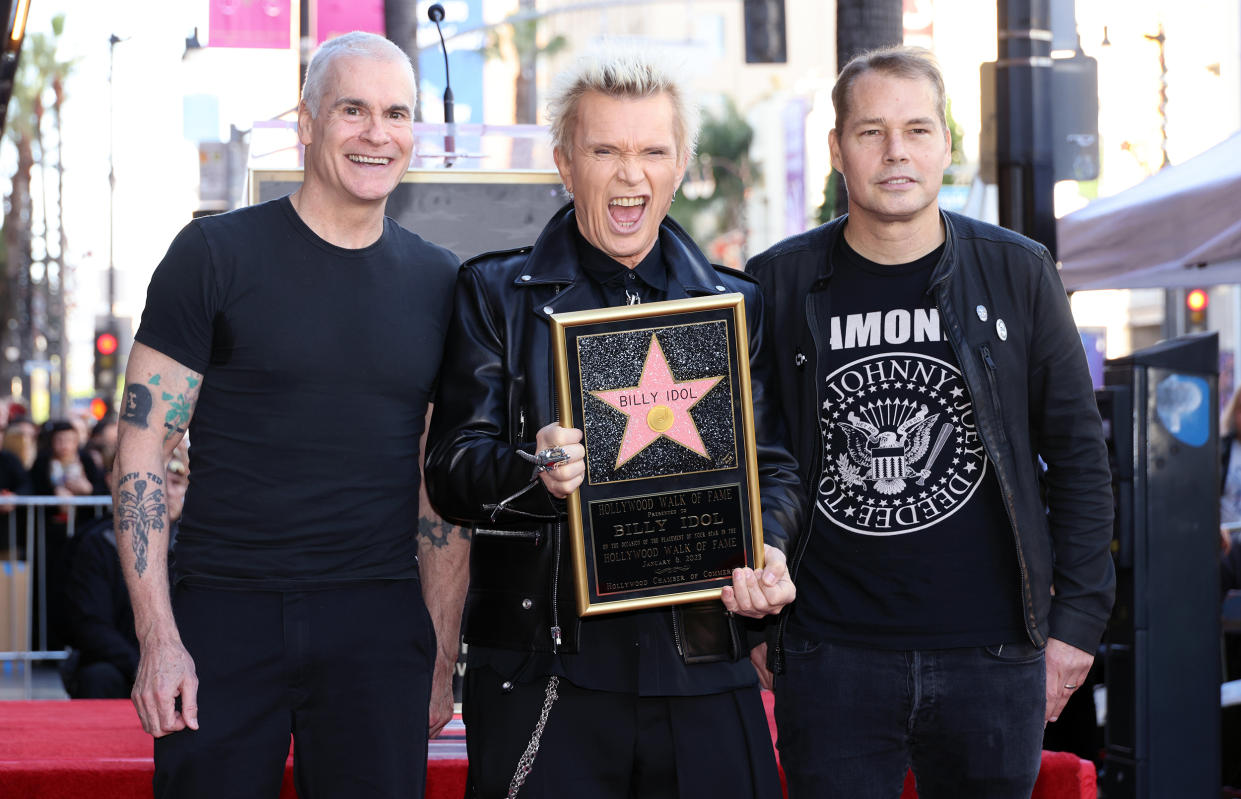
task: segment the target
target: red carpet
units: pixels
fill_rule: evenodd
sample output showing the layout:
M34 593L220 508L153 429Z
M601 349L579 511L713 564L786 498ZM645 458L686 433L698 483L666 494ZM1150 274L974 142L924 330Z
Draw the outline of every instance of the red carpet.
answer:
M0 796L4 799L138 799L150 797L153 771L151 738L142 732L132 706L127 700L0 702ZM1068 753L1043 752L1042 768L1031 799L1096 799L1096 777L1093 765ZM462 799L466 772L464 729L456 719L443 736L430 742L427 799ZM295 799L289 758L280 799ZM775 730L771 712L772 695L763 694L774 741ZM901 799L916 798L910 775Z
M7 799L136 799L152 796L152 739L142 731L131 703L126 700L79 700L59 701L0 702L0 797ZM426 799L461 799L464 793L466 770L464 728L457 719L440 739L431 741ZM287 760L281 799L297 799L292 780L292 759Z

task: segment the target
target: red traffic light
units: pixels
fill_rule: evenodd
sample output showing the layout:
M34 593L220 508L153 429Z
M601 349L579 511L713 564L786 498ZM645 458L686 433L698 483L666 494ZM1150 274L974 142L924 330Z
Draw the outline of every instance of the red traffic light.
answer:
M101 420L107 413L109 409L108 404L103 398L95 397L90 402L89 409L92 417L96 420Z
M1209 297L1206 291L1202 289L1193 289L1186 294L1185 302L1188 309L1194 312L1200 312L1205 310L1209 303Z
M112 355L118 350L118 341L116 336L111 333L105 332L99 334L95 341L95 346L96 352L102 355Z

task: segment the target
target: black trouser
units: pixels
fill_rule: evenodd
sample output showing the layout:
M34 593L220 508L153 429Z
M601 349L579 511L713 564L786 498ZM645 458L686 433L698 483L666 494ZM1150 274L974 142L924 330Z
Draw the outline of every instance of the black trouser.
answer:
M701 696L642 697L632 694L585 690L560 678L557 699L551 707L534 765L518 795L523 799L577 797L596 799L780 799L781 789L769 729L757 686ZM529 742L545 700L546 679L506 687L504 678L488 667L468 669L465 680L464 711L472 795L484 799L505 796L518 763Z
M296 789L300 799L331 797L421 797L425 786L428 707L435 638L417 579L344 584L328 589L292 592L220 590L182 584L174 590L173 604L180 634L197 667L200 730L178 732L155 741L156 797L278 797L292 733Z
M1040 767L1046 689L1044 652L1026 641L996 646L930 650L880 650L825 641L811 641L785 634L786 671L775 678L775 705L781 760L787 778L789 799L898 799L909 768L915 773L918 795L924 799L1029 799Z

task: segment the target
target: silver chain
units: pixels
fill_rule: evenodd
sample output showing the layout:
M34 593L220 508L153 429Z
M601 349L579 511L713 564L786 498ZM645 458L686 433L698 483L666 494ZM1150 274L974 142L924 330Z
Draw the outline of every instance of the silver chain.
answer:
M510 783L507 799L514 799L523 785L531 770L539 749L542 735L552 706L558 697L558 688L559 676L553 675L549 678L542 707L538 721L534 729L531 739L519 761L516 770Z
M630 306L636 305L641 303L641 298L639 294L635 292L631 292L625 288L625 292L627 300L626 304Z

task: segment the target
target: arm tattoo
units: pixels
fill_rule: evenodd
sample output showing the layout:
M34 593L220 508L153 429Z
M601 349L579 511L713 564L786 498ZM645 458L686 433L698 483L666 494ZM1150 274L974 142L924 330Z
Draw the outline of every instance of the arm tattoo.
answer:
M124 475L119 482L118 491L119 504L116 514L119 530L130 535L135 558L135 570L139 577L143 576L148 564L149 532L165 529L166 511L161 486L163 482L160 477L151 473L146 473L146 479L138 479L139 472L132 472Z
M186 376L188 385L186 391L175 395L166 391L162 393L162 399L170 402L170 408L166 415L164 425L168 430L164 440L168 441L178 435L186 432L192 409L197 398L199 388L201 384L201 377ZM151 381L154 385L159 385L159 376L157 374Z
M143 429L147 428L149 415L152 405L152 399L150 391L146 386L134 383L126 384L122 405L120 421L127 422Z
M419 520L419 535L424 538L434 547L438 549L447 545L454 529L462 539L469 540L469 533L467 529L457 527L441 519L433 519L421 514Z

